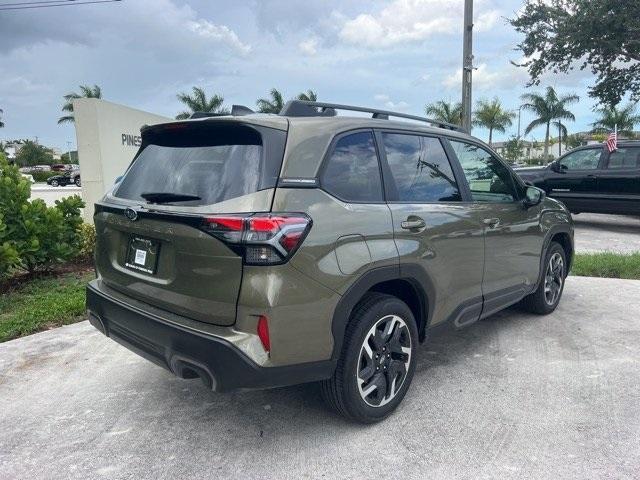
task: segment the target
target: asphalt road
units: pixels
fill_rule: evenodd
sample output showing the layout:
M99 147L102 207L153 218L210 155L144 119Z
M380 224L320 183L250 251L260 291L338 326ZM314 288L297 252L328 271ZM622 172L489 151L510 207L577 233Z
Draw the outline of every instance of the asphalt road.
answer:
M640 468L640 281L571 278L558 311L547 317L533 316L511 309L461 331L443 333L421 348L414 383L400 409L384 423L366 427L350 424L324 409L315 385L221 395L206 390L199 381L181 381L101 335L85 322L0 344L0 479L44 478L51 479L124 478L354 479L495 478L638 479Z
M581 213L573 216L575 227L575 246L577 252L588 252L611 251L626 253L640 251L640 217Z

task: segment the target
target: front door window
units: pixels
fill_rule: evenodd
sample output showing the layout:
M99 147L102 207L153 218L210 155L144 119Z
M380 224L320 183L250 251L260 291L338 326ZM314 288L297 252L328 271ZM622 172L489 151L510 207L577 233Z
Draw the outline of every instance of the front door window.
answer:
M559 164L561 170L564 171L597 169L601 154L601 148L596 149L589 149L581 150L567 154L564 158L560 159Z

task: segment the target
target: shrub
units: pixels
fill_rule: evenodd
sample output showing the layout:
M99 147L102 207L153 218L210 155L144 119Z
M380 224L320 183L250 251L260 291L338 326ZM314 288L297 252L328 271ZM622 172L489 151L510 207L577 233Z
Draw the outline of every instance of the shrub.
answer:
M56 172L46 171L34 171L30 173L33 177L36 182L45 182L48 178L57 174Z
M96 242L96 235L95 228L92 224L84 223L79 224L80 245L78 255L80 259L88 261L92 260L94 254Z
M85 206L79 196L68 197L55 203L55 207L48 207L42 199L30 200L30 182L22 177L17 167L8 165L5 156L0 156L0 276L6 276L17 268L31 272L50 269L54 264L63 262L76 256L81 244L79 229L81 224L80 209Z

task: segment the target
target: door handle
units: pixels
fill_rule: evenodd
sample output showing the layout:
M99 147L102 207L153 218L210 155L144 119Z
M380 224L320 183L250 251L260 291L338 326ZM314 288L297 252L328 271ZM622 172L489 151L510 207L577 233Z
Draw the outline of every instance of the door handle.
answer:
M409 216L406 220L401 222L401 228L409 230L420 229L426 227L426 223L422 218L414 216Z
M496 228L500 223L500 219L498 218L487 218L483 220L483 224L489 227L490 228Z

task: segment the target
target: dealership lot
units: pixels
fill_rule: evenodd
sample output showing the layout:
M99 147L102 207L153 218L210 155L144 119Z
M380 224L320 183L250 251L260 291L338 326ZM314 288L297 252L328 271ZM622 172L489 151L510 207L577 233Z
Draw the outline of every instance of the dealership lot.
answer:
M349 424L325 410L314 385L253 392L218 394L205 390L198 381L181 381L102 336L85 322L20 339L0 345L0 478L199 478L208 477L257 478L446 478L636 478L640 459L640 326L640 281L570 277L559 310L547 317L530 316L513 308L460 332L444 332L422 347L413 388L396 414L381 424L365 427Z

